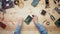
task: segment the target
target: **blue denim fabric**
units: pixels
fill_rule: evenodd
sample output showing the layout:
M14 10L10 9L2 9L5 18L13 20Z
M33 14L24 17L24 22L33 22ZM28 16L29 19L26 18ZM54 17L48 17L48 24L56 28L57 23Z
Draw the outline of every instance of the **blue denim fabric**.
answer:
M44 26L38 23L35 23L35 25L36 25L38 29L41 34L48 34L48 33Z
M14 33L15 34L20 34L21 29L21 25L19 23Z
M48 34L48 33L44 26L38 23L35 23L35 25L36 25L38 29L41 34ZM18 25L17 29L15 30L14 34L20 34L21 29L21 25Z

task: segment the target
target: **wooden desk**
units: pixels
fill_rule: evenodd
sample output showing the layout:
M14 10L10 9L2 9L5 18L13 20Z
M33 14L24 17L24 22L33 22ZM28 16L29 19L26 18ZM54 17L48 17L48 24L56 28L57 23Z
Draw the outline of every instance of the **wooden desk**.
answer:
M38 7L33 8L35 7L31 6L31 2L34 0L27 0L29 1L24 1L24 6L25 7L21 8L17 6L13 7L15 8L8 9L6 10L6 14L4 15L5 19L4 22L7 26L8 25L6 29L4 30L9 31L11 31L8 33L10 33L16 29L18 23L18 19L21 17L25 18L24 19L29 15L33 15L33 14L37 15L40 23L41 24L46 27L47 31L48 29L48 34L60 34L60 28L57 28L54 23L59 17L60 19L60 15L54 10L53 9L58 5L54 4L53 0L49 0L50 2L50 8L47 8L45 9L45 1L43 0L41 0L37 6ZM27 23L23 23L23 25L22 29L21 34L39 34L39 32L37 28L35 26L32 20L31 23L28 25L25 24ZM51 20L48 13L51 13L53 16L54 14L54 16L56 19L54 22ZM43 9L46 10L47 12L45 16L43 16L40 14ZM48 22L49 20L50 24L51 25L46 25L46 23L42 23L46 18ZM1 30L3 31L2 27ZM2 33L2 32L1 31L1 33ZM6 32L6 34L7 34L7 33ZM12 34L13 34L13 33L12 32Z

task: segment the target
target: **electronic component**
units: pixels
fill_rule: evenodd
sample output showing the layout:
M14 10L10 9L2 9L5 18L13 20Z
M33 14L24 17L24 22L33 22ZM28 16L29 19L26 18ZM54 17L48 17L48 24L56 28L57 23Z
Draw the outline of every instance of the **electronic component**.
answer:
M0 11L4 13L6 13L6 10L5 10L1 8Z
M60 17L55 23L56 26L59 27L60 27Z
M53 0L55 4L59 2L60 0Z
M40 0L32 0L34 1L30 4L34 7L36 7L38 4Z
M28 0L23 0L26 1Z
M56 5L57 1L58 0L53 0Z
M19 5L17 5L21 8L25 7L24 6L24 2L21 0L19 0Z
M28 26L30 22L31 22L32 18L29 14L25 20L25 22Z
M47 20L47 19L42 22L43 23L47 21Z
M46 5L45 8L49 8L49 0L45 0Z
M60 15L60 3L59 6L58 6L54 8Z
M2 7L2 3L0 1L0 10Z
M51 20L53 20L54 22L55 18L55 17L49 13Z
M4 23L0 22L0 28L1 26L4 30L6 27L6 25Z
M46 13L46 11L44 10L42 10L41 15L45 15Z
M57 1L60 2L60 0Z
M46 25L50 25L50 21L49 23L47 20Z
M13 5L13 1L9 0L2 0L2 7L3 9L7 9L13 7L14 3Z
M14 4L17 5L19 5L19 0L14 0Z

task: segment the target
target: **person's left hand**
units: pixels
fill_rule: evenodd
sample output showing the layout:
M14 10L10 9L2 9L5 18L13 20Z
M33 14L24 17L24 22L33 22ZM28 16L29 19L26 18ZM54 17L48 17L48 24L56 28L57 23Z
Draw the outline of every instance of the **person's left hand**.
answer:
M19 24L21 24L22 25L24 21L24 19L20 17L18 20Z

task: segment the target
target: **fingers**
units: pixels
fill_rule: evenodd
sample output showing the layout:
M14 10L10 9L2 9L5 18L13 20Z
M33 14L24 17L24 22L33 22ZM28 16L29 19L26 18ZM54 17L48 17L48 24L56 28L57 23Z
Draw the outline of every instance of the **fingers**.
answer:
M33 21L34 22L38 22L38 17L35 15L34 14Z
M21 17L19 17L18 20L18 24L22 25L24 21L25 20Z

